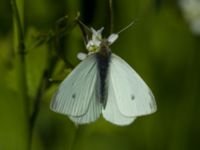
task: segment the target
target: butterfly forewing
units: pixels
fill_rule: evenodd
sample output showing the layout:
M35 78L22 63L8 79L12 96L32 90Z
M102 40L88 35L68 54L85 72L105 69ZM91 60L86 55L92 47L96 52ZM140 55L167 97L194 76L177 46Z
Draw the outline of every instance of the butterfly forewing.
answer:
M94 55L90 55L77 66L67 77L61 84L55 95L54 95L50 106L53 111L64 114L77 117L86 114L89 109L90 104L92 100L96 100L91 98L94 93L95 93L97 76L97 64Z
M154 97L150 89L149 88L137 73L123 60L119 57L114 54L112 54L110 65L110 80L112 80L112 84L114 91L116 97L117 105L121 113L126 116L130 116L134 117L148 114L152 113L156 111L156 105Z

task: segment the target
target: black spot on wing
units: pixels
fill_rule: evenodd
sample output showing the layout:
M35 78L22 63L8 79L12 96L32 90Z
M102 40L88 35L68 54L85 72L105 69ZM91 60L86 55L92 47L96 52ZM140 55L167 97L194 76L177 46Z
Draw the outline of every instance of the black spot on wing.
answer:
M76 98L76 94L74 92L72 95L73 100L74 99Z
M135 100L135 97L132 93L131 98L132 101Z

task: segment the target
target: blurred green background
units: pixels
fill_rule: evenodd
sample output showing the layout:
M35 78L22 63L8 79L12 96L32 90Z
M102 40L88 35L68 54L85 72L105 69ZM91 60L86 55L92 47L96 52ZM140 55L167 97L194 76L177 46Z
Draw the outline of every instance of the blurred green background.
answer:
M75 125L65 116L52 112L49 108L51 97L60 83L56 82L49 82L49 78L61 81L78 62L76 55L80 51L85 51L82 35L78 26L74 27L68 19L59 25L58 20L67 14L72 21L79 10L81 20L88 26L96 29L105 26L104 35L109 36L109 6L108 0L45 0L25 1L24 10L25 43L26 71L27 90L29 103L28 112L25 104L22 100L20 94L24 92L19 85L19 67L17 61L18 54L14 43L13 19L11 6L9 0L1 0L0 3L0 150L26 150L28 145L29 133L26 116L32 114L35 100L41 100L33 131L32 146L32 150L67 150L76 138L73 149L86 150L163 150L195 150L200 149L199 137L200 133L200 42L200 36L192 32L176 0L125 0L121 1L113 0L114 16L114 31L118 31L133 20L137 22L130 28L121 34L117 42L112 45L112 51L117 54L125 60L136 70L152 89L156 99L158 111L154 114L136 119L134 123L129 126L121 127L113 125L104 120L102 117L94 123L82 126L77 131ZM66 29L63 35L62 34L62 29Z

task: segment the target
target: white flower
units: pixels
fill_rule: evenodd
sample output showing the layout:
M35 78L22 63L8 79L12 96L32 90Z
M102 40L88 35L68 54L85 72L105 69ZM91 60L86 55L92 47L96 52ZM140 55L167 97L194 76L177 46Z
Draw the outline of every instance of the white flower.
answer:
M184 16L187 21L188 22L193 33L198 34L200 34L200 0L179 0L179 4L182 10Z
M101 29L97 30L97 31L92 28L91 27L92 35L92 39L87 43L86 48L87 48L89 52L93 52L97 51L100 47L101 42L102 38L102 32L104 28L102 27Z

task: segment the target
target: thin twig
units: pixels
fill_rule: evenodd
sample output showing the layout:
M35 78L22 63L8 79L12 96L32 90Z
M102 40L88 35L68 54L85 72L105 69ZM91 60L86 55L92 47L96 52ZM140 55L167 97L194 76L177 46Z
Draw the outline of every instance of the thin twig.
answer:
M109 0L109 8L110 22L110 34L113 33L114 27L114 19L113 6L113 1L111 0Z
M34 104L33 112L30 118L30 135L32 140L32 136L33 130L37 116L38 115L41 102L42 97L44 92L46 89L48 82L48 78L46 78L45 73L46 75L46 71L45 71L41 80L36 96Z

